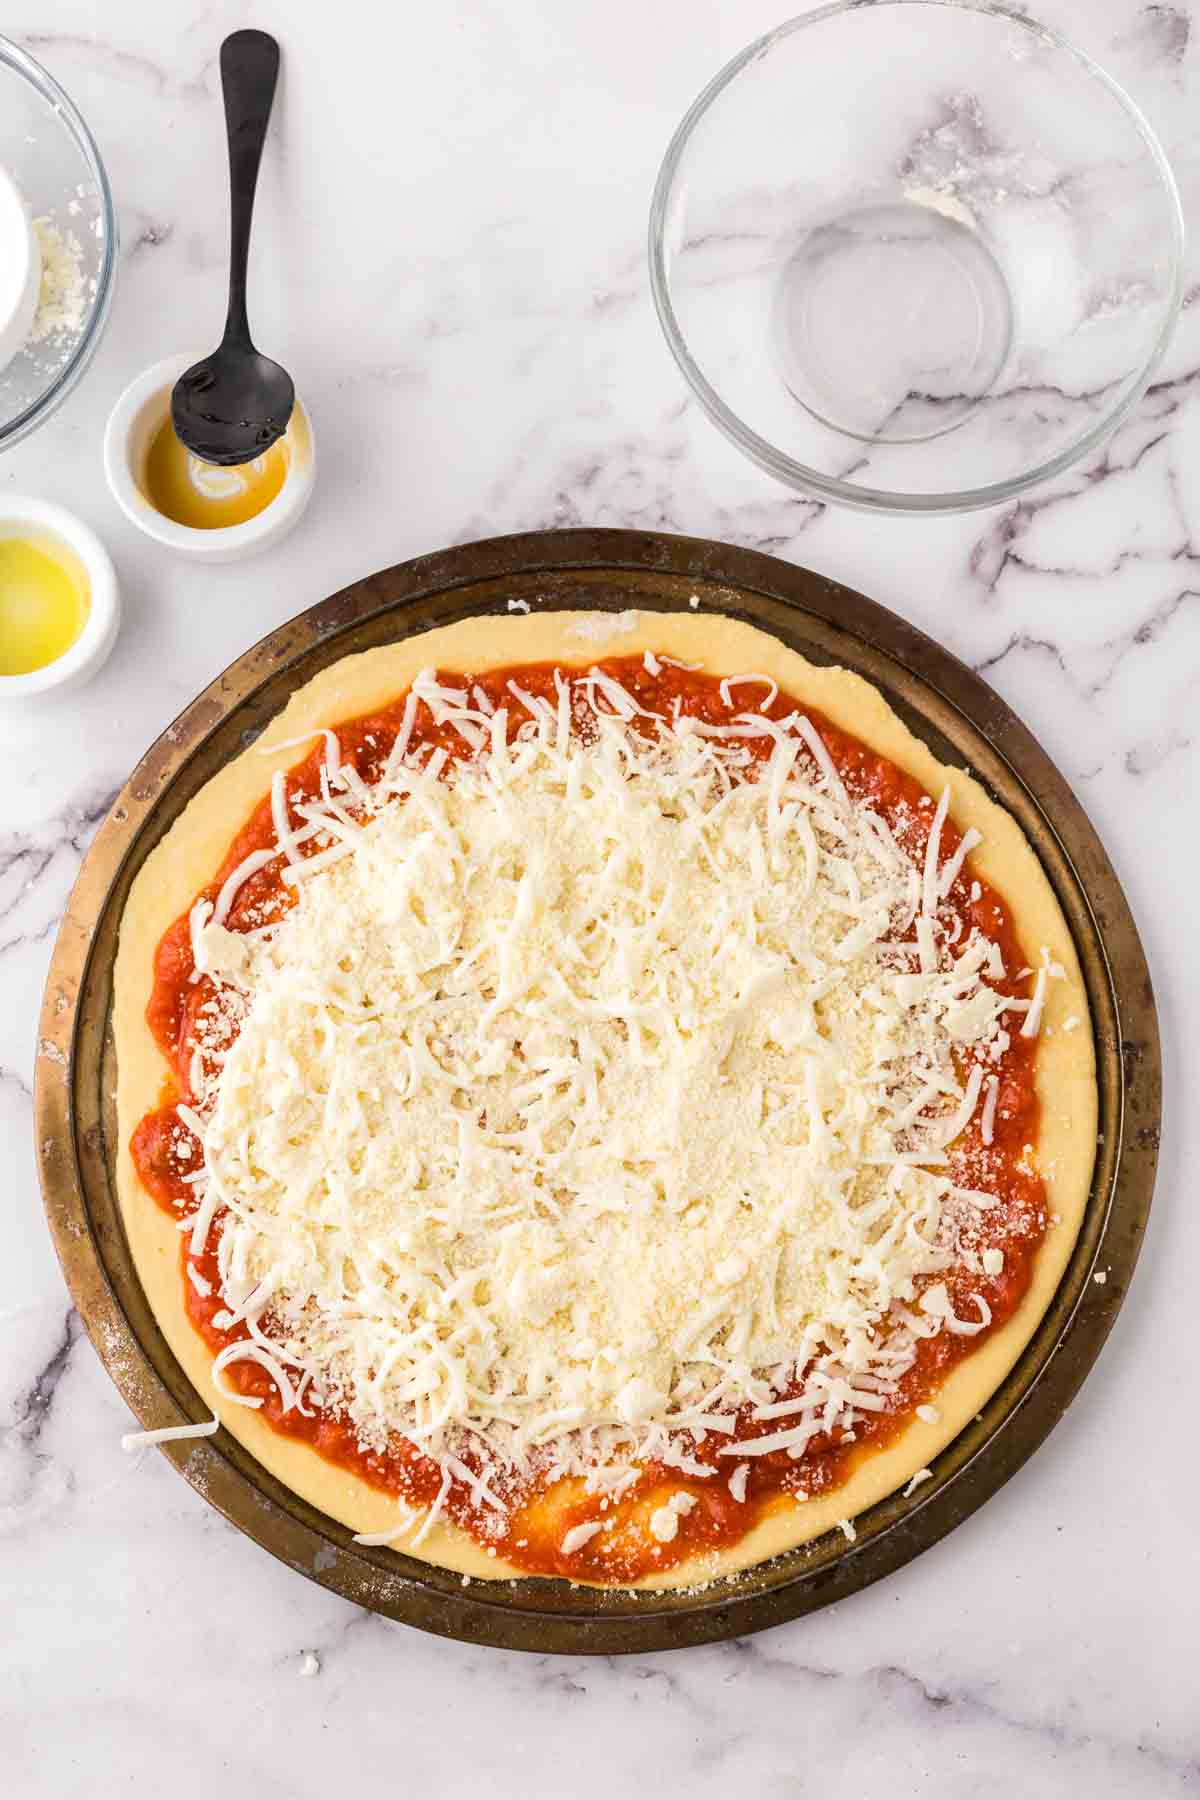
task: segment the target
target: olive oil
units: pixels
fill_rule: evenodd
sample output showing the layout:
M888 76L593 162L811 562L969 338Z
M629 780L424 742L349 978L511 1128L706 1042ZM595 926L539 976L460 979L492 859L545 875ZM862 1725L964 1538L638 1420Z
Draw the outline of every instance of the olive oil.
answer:
M236 468L208 464L190 453L179 440L169 416L163 420L151 442L144 467L142 484L147 499L155 510L174 523L195 529L219 529L241 524L258 515L278 496L288 472L291 450L285 437L278 440L261 456Z
M90 589L87 571L71 550L51 537L40 536L0 538L0 676L22 675L45 667L59 659L81 636L90 608Z

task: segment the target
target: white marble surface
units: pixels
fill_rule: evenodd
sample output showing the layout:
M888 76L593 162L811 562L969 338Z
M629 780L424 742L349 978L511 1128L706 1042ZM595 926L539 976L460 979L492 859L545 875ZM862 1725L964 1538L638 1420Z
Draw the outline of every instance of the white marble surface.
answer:
M450 0L419 8L223 0L114 1L101 12L81 0L14 0L2 25L62 79L97 131L120 203L121 281L109 335L83 387L44 431L0 462L2 488L65 501L102 532L120 568L128 619L109 669L81 696L0 715L0 751L10 772L0 815L0 1584L0 1790L14 1798L151 1793L317 1797L349 1777L363 1793L518 1794L530 1784L579 1795L948 1796L1094 1794L1136 1800L1200 1793L1200 1479L1193 1352L1200 1259L1197 1201L1200 968L1193 904L1200 749L1200 311L1188 312L1153 393L1100 459L1015 508L923 524L860 517L810 506L746 465L686 400L652 314L644 278L643 223L657 160L676 118L715 67L781 10L776 0L660 0L656 5ZM580 522L688 530L767 548L863 587L989 673L1072 779L1108 844L1141 924L1158 988L1167 1057L1167 1131L1155 1215L1134 1290L1100 1363L1054 1438L983 1512L905 1572L822 1614L739 1645L607 1663L528 1658L447 1644L356 1611L286 1570L230 1529L156 1456L122 1457L126 1413L71 1314L45 1230L32 1164L30 1091L37 1005L57 918L92 831L137 755L197 689L257 636L360 573L441 544L508 529ZM254 310L261 341L294 368L316 422L322 469L317 499L296 536L261 562L207 572L183 567L139 537L109 502L100 467L101 426L122 385L149 360L216 336L225 256L224 168L215 51L224 31L250 21L278 31L286 69L261 191ZM1195 228L1200 197L1200 7L1121 0L1045 0L1043 10L1126 80L1174 154Z

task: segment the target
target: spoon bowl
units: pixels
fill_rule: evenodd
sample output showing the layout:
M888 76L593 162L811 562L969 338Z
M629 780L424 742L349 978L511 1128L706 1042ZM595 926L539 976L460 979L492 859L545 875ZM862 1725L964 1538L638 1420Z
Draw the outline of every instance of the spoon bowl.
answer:
M248 29L233 33L221 43L220 62L228 145L231 203L231 238L228 310L223 338L216 351L185 371L172 391L171 416L175 432L187 450L205 462L225 467L243 464L261 456L286 431L295 402L294 383L285 369L255 349L250 333L246 305L247 262L257 178L281 60L277 41L266 32Z
M216 351L190 367L177 381L171 396L171 418L177 436L192 453L207 463L224 466L236 466L263 454L286 431L295 403L294 381L285 369L250 345L244 347L223 342Z

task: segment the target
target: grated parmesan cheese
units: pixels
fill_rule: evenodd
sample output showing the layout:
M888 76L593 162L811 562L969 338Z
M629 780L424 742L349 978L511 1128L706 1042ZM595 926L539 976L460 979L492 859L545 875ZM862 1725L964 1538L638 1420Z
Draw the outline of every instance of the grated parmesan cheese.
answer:
M48 215L34 219L33 226L41 253L42 275L37 307L28 338L28 343L37 344L49 339L76 336L82 329L94 286L86 283L83 271L83 252L75 232L60 229Z

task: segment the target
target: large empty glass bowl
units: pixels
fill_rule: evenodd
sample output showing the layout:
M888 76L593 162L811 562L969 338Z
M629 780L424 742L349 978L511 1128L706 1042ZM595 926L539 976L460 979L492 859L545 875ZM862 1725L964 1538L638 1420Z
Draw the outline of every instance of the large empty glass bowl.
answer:
M99 342L110 308L116 264L116 224L108 180L96 145L80 114L57 82L19 47L0 37L0 164L14 180L42 240L44 260L57 262L56 305L35 320L34 335L0 371L0 450L16 443L49 417L82 376Z
M650 236L651 287L669 343L688 381L716 424L769 472L814 496L871 509L928 512L964 510L1005 500L1061 470L1095 446L1139 399L1168 339L1181 303L1182 213L1172 172L1144 118L1115 82L1057 35L987 0L844 0L783 24L733 60L696 100L672 139L653 196Z

